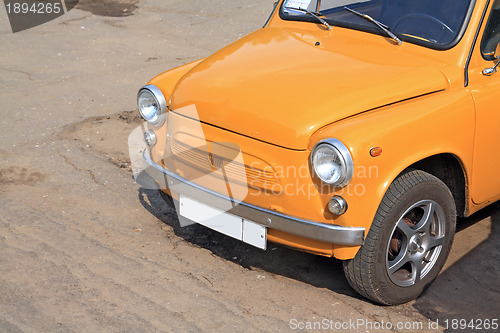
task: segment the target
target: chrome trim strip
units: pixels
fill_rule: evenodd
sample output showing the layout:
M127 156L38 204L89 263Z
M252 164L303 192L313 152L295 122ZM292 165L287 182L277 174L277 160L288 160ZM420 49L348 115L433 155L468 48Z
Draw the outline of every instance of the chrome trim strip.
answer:
M464 70L465 80L465 87L468 87L469 83L469 68L470 62L472 58L473 52L475 48L480 31L484 22L485 17L489 7L490 1L491 0L488 0L483 11L481 19L475 34L472 45L467 58Z
M365 228L359 227L346 227L321 223L297 218L251 205L244 202L236 203L230 198L200 186L189 181L153 162L146 148L143 154L145 161L153 167L153 170L148 169L147 172L155 179L161 180L160 183L164 183L173 186L183 194L188 193L191 198L197 200L215 208L226 207L228 202L233 203L233 208L227 212L265 226L292 234L311 239L335 244L357 246L364 244Z

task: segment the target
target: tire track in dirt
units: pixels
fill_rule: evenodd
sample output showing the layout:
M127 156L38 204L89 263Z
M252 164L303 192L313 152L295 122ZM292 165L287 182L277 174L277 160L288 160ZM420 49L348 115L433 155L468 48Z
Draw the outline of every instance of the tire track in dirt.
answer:
M166 316L172 320L176 318L183 329L198 330L188 308L161 305L165 299L182 299L183 295L195 293L199 301L216 310L213 314L218 317L239 318L238 309L234 304L226 305L215 298L214 292L206 289L206 283L189 273L177 271L171 267L163 267L157 264L127 257L103 245L96 240L84 235L72 224L68 227L59 224L47 216L23 206L19 211L13 213L23 218L26 222L17 226L6 237L22 238L27 246L19 247L9 246L6 255L11 258L30 258L22 265L34 268L43 267L45 273L52 282L63 288L53 292L56 297L76 294L71 290L65 290L63 286L78 286L90 281L101 288L89 288L90 296L76 301L83 306L93 302L89 298L99 299L99 306L91 311L89 316L104 320L103 313L114 314L108 311L117 303L134 305L132 307L120 310L126 314L132 314L135 308L149 309L153 315L141 317L144 321L153 324L151 330L162 330L167 328L155 318L159 314ZM170 278L164 280L165 296L150 295L146 286L162 284L160 279L147 279L143 277L154 275L159 269L168 270ZM64 238L48 239L54 230L64 234ZM114 271L129 271L129 276L114 277ZM31 225L30 221L44 221L42 228ZM182 283L177 285L176 281L191 281L187 290ZM69 248L79 249L87 247L85 255ZM32 228L40 229L33 238ZM171 321L168 328L173 329L175 325ZM57 271L57 279L52 273ZM57 262L50 258L58 258ZM253 327L246 323L247 328ZM141 325L142 329L149 327ZM186 326L191 322L191 327ZM235 308L236 312L229 308ZM33 271L28 272L31 276Z

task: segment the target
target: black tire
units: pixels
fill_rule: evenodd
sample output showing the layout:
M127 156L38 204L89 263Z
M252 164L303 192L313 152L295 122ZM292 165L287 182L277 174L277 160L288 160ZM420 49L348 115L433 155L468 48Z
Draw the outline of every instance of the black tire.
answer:
M389 187L379 207L364 244L352 260L344 261L344 273L350 285L361 295L375 302L386 305L402 304L418 297L434 280L442 268L448 256L455 232L456 218L456 207L450 190L441 180L423 171L413 170L400 175Z

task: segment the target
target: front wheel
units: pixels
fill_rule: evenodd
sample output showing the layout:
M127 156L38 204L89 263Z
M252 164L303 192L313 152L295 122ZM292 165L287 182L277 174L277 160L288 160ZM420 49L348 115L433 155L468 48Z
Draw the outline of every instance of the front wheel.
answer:
M455 232L456 218L456 207L450 190L440 179L422 171L415 170L402 174L391 184L380 205L364 244L353 260L344 261L344 272L349 283L360 294L378 303L389 305L405 303L418 297L423 291L437 276L448 256Z

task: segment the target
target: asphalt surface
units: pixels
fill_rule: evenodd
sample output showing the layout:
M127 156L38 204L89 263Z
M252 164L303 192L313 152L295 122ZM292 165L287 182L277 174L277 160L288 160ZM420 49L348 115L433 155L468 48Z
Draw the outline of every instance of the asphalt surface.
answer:
M0 332L102 332L211 331L232 332L289 331L303 323L328 320L338 323L360 320L371 326L349 327L349 331L375 331L385 322L385 331L402 331L394 327L399 323L413 326L412 331L442 331L454 319L493 319L499 316L500 208L495 205L460 223L449 262L432 287L416 301L398 307L380 307L358 296L347 284L339 261L315 256L272 245L264 252L196 225L180 229L175 212L166 206L156 192L134 183L128 160L127 137L140 123L136 110L136 91L151 78L165 70L208 55L227 44L262 26L272 9L273 0L239 1L81 1L79 6L63 16L36 28L12 34L4 7L0 6L0 298ZM428 326L438 319L440 327ZM395 326L388 330L387 322Z

